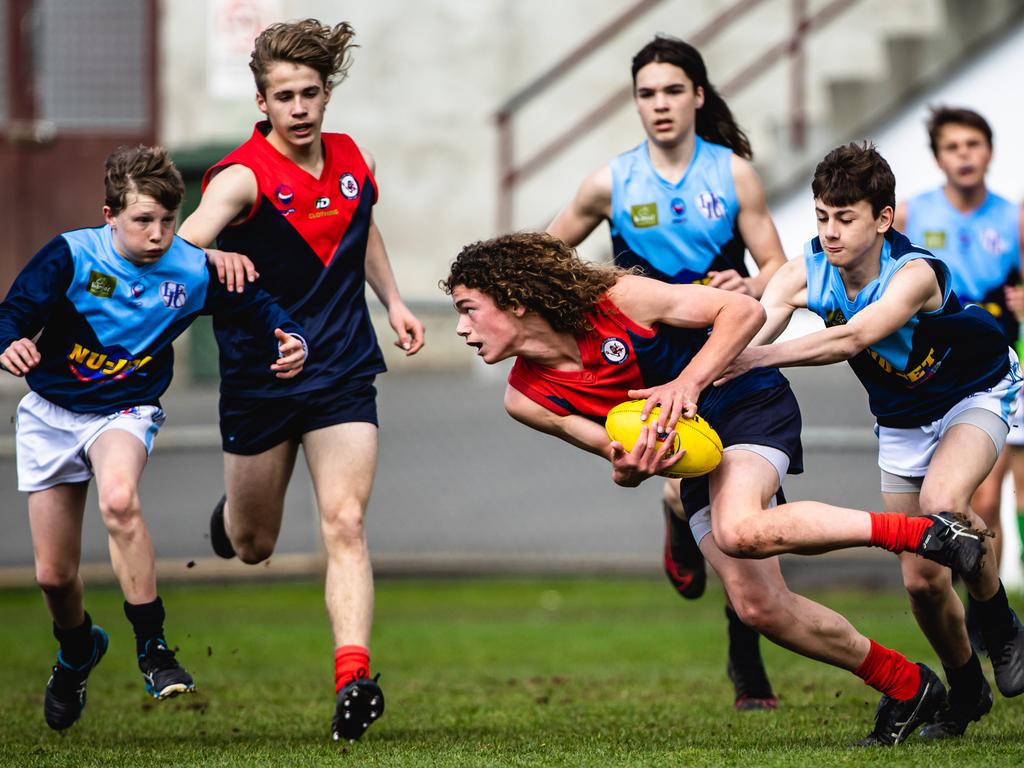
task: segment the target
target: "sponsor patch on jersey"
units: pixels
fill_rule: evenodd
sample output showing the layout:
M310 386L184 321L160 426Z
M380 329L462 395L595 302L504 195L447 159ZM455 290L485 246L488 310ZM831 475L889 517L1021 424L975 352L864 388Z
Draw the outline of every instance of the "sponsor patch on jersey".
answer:
M826 327L831 327L844 325L847 323L847 319L841 309L836 309L828 311L825 322Z
M355 198L359 195L360 187L354 176L350 173L343 173L339 179L339 188L342 195L347 199L351 200Z
M110 298L113 294L118 280L114 277L97 271L90 271L88 287L88 292L100 298Z
M289 185L281 183L277 185L275 189L275 194L278 200L282 205L287 206L290 204L294 196L294 191Z
M657 205L654 201L650 203L635 205L630 207L630 214L633 225L638 228L646 228L658 225L658 216Z
M697 206L705 217L709 220L716 220L725 216L726 211L724 199L708 189L697 196Z
M601 354L607 362L614 364L620 364L625 361L628 355L628 347L626 343L623 339L616 337L610 337L603 340L601 344Z
M164 281L160 287L160 294L165 306L174 309L179 309L184 306L187 298L186 289L183 284L172 281Z
M330 204L330 198L326 197L320 197L315 202L315 209L320 210L328 208Z
M939 230L926 230L923 234L924 241L923 246L927 249L941 249L946 247L946 232Z
M686 210L686 206L683 199L677 197L670 200L670 209L673 217L672 219L672 223L677 224L686 222L686 218L685 214Z

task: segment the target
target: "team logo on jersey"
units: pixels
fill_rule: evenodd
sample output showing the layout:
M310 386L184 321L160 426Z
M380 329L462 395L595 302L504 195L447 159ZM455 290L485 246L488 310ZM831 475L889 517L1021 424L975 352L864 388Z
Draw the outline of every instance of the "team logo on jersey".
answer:
M923 246L927 249L942 249L946 247L946 232L938 230L926 230L923 234Z
M275 189L275 194L278 200L282 205L287 206L291 203L294 197L294 191L289 185L281 183Z
M723 198L708 190L700 194L697 198L697 205L705 217L709 220L716 220L725 216L726 210Z
M672 222L676 224L685 222L685 215L686 207L683 199L677 197L670 200L670 207L673 217Z
M603 340L601 344L601 354L607 362L614 364L620 364L625 361L628 355L628 347L625 341L620 338L614 337L610 337Z
M186 289L183 284L171 281L164 281L160 287L160 294L163 301L166 306L173 309L179 309L184 306L187 297L186 293Z
M110 298L113 294L118 280L114 277L97 271L90 271L89 281L87 289L89 293L101 298Z
M355 198L359 195L360 187L354 176L350 173L344 173L339 179L339 188L342 195L347 199L351 200Z
M315 208L318 210L326 209L330 204L330 198L326 197L320 197L315 202Z
M135 281L130 284L129 287L131 294L131 304L136 307L140 307L143 306L142 296L145 291L146 285L140 281Z
M633 225L638 228L646 228L658 225L658 217L657 204L653 202L649 203L631 206L630 210L630 214Z
M982 247L985 251L994 256L1002 255L1009 247L1007 242L1003 239L998 231L992 228L987 228L981 232L980 239Z

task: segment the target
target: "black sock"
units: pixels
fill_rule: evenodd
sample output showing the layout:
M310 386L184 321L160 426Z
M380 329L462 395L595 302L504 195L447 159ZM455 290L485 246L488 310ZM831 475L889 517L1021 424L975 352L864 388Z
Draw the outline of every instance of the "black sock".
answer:
M760 633L744 624L731 606L725 605L725 612L728 623L729 651L729 662L734 674L742 683L743 693L758 698L767 698L773 695L772 689L765 670L759 647Z
M729 651L729 659L735 667L762 666L762 661L759 646L759 633L745 625L731 607L727 605L724 610L728 621Z
M152 638L163 637L163 624L165 617L165 612L160 596L150 603L136 605L124 602L124 613L132 625L136 637L137 653L140 655L144 653L146 645Z
M84 612L84 622L75 628L62 629L53 623L53 633L60 645L60 656L65 665L75 668L80 667L90 660L93 650L94 642L91 635L92 621L89 613Z
M978 692L985 682L984 675L977 654L972 652L970 659L961 667L953 668L943 665L947 681L949 685L949 699L950 707L955 710L961 703L969 707L974 704L978 696Z
M1009 606L1004 587L1000 580L998 591L989 599L985 601L979 601L968 595L971 610L977 618L979 625L989 647L994 647L997 643L989 643L990 638L1000 641L1010 636L1013 632L1013 614Z

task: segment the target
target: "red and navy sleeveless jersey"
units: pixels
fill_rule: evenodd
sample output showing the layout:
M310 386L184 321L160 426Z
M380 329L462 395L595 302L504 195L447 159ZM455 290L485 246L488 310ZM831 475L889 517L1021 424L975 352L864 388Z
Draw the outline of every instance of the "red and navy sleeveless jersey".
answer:
M679 328L661 324L649 329L631 321L606 295L589 318L593 330L577 337L583 369L572 371L554 370L521 357L516 360L508 380L509 385L543 407L559 415L581 415L603 425L610 408L629 399L627 391L660 385L675 379L707 341L707 329ZM747 373L719 387L709 387L702 392L698 402L698 410L712 425L734 405L753 393L785 384L785 378L775 368L760 368Z
M220 352L222 390L247 397L282 396L328 388L344 379L383 372L385 368L365 300L365 256L372 209L377 197L377 185L355 142L345 134L322 133L324 167L317 179L275 149L265 138L271 127L266 121L257 124L250 139L205 172L203 190L217 172L232 164L243 164L255 174L258 186L258 199L243 222L225 228L218 237L217 247L249 256L260 274L259 286L270 293L304 329L310 352L303 372L293 380L279 380L248 352L260 329L237 324L233 318L214 318L214 329Z

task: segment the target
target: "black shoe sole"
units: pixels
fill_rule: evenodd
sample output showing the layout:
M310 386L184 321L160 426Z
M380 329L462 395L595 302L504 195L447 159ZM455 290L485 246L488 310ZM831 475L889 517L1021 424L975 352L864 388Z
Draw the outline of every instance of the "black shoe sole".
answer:
M365 732L384 712L384 696L374 677L374 680L364 679L355 680L344 686L337 696L335 713L332 722L332 736L335 741L343 740L353 742L360 738Z

